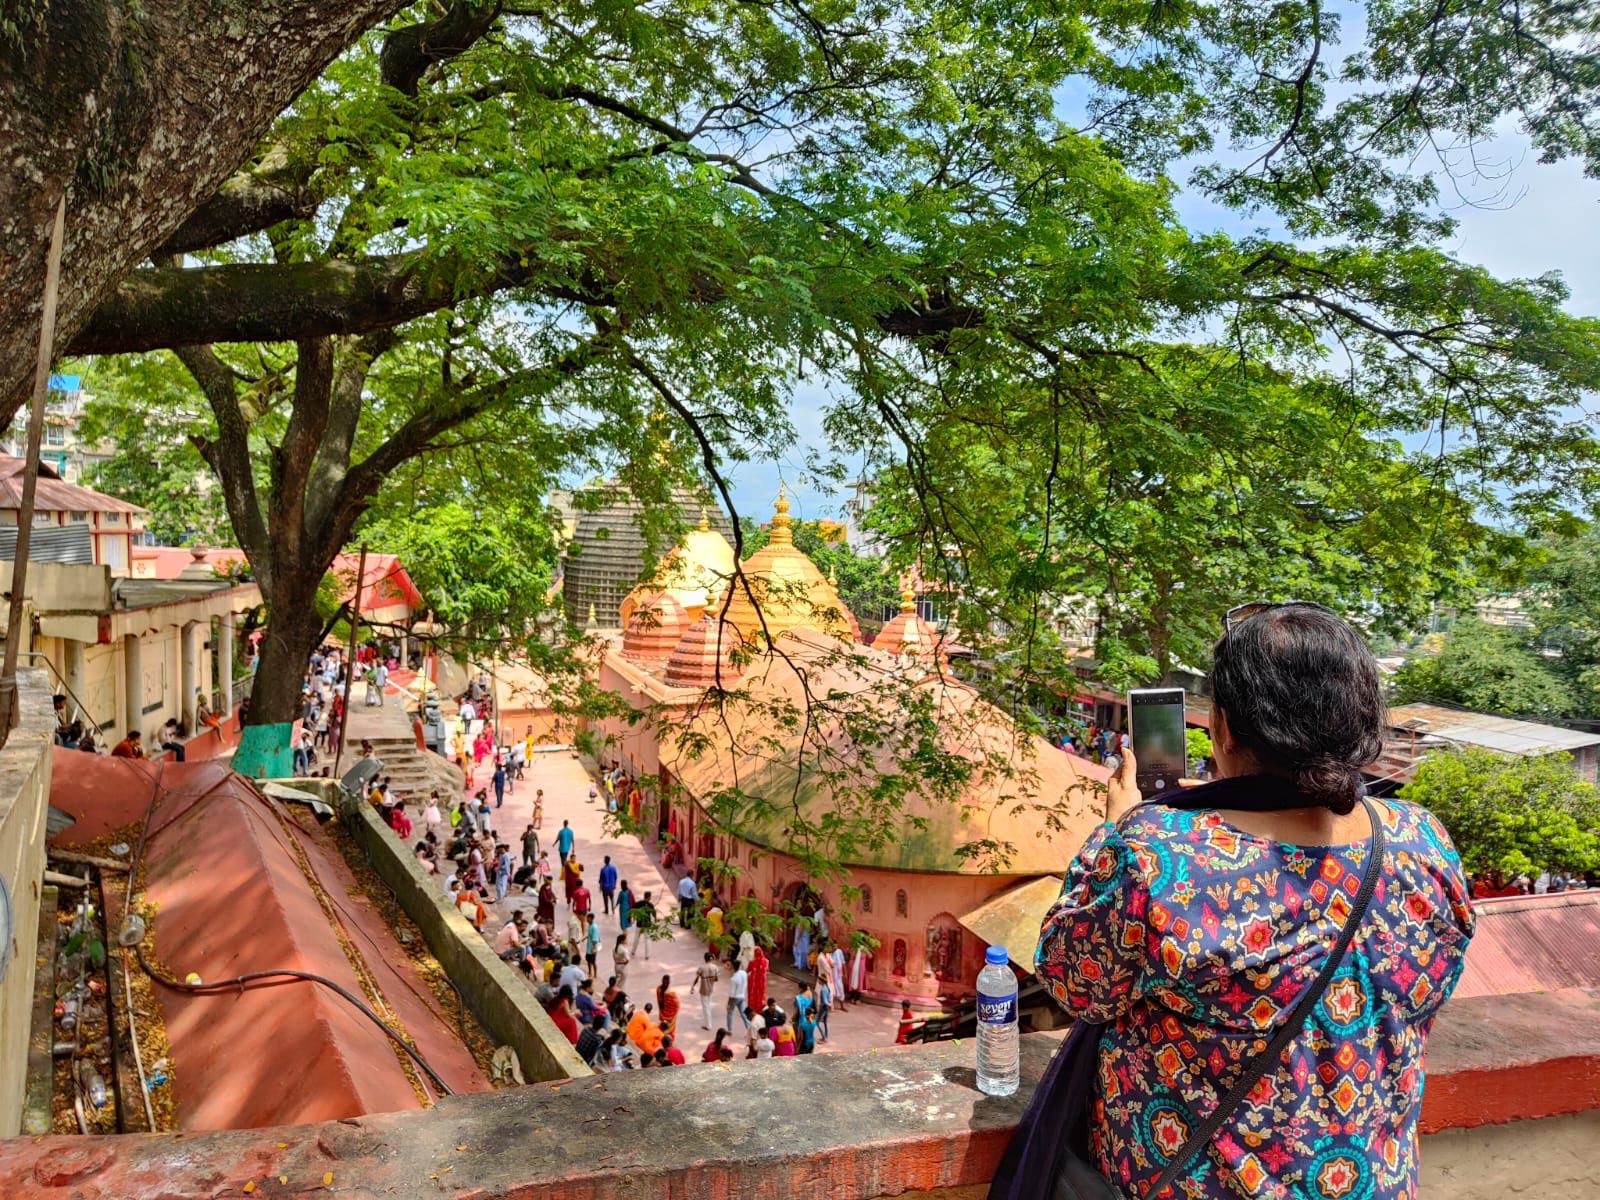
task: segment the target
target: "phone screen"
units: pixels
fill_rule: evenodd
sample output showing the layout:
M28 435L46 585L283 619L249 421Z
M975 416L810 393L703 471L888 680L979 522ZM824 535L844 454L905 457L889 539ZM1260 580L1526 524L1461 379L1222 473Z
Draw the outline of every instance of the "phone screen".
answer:
M1185 693L1182 688L1136 689L1129 692L1130 731L1132 745L1137 761L1137 784L1147 796L1174 788L1186 772Z

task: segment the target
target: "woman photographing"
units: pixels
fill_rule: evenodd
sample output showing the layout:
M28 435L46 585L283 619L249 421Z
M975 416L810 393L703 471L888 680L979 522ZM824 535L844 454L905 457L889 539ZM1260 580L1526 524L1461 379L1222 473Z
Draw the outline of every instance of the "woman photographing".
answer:
M1359 633L1319 604L1243 605L1231 611L1213 653L1211 725L1218 779L1144 801L1135 784L1135 745L1110 780L1106 817L1069 866L1061 898L1046 917L1036 960L1038 976L1079 1025L1044 1078L990 1196L1081 1200L1165 1196L1220 1200L1267 1196L1399 1200L1416 1196L1424 1044L1433 1019L1458 980L1474 920L1460 863L1443 828L1427 811L1400 800L1366 800L1361 773L1381 752L1385 716L1375 664Z

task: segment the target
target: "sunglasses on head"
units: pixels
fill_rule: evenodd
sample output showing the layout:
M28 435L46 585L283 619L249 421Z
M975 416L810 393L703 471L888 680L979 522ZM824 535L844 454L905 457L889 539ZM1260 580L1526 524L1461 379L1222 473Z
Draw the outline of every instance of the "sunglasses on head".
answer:
M1279 602L1250 602L1234 606L1227 611L1224 617L1224 636L1230 636L1235 626L1259 614L1272 610L1292 608L1303 608L1335 615L1331 609L1319 603L1296 600Z

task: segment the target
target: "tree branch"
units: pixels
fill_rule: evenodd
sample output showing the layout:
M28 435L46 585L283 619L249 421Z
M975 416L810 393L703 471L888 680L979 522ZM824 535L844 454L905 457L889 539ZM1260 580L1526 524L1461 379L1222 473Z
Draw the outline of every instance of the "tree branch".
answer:
M453 305L467 295L483 297L528 283L542 266L507 256L500 270L476 271L463 262L426 262L422 251L369 259L302 263L230 264L190 268L150 268L133 272L101 307L68 349L73 354L111 354L212 343L284 341L362 333L390 327ZM554 299L599 306L611 303L606 290L541 282L540 291ZM473 284L466 292L454 285L465 277Z
M383 82L408 96L416 97L423 76L432 66L463 53L488 32L502 12L503 4L486 0L456 0L439 19L398 28L386 36L380 54L380 69Z
M255 165L238 172L222 183L217 192L197 209L157 250L158 256L189 253L225 244L245 235L262 231L286 220L311 216L326 197L326 188L309 188L315 172L313 163L293 163L284 147L275 146Z

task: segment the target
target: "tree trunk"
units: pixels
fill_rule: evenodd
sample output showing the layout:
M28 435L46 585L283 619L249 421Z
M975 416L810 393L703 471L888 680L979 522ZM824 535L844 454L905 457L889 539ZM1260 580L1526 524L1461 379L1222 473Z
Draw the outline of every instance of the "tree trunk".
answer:
M147 0L140 6L116 0L24 0L0 24L0 216L0 424L7 424L25 398L30 349L36 339L51 214L63 191L69 198L57 341L68 346L96 307L133 267L173 234L249 155L293 97L362 32L402 8L401 0L199 0Z
M286 777L292 774L292 729L301 712L303 685L310 657L321 635L323 626L314 602L324 571L320 564L305 563L278 568L262 589L269 613L255 674L248 723L241 732L241 742L232 762L235 770L252 777Z

